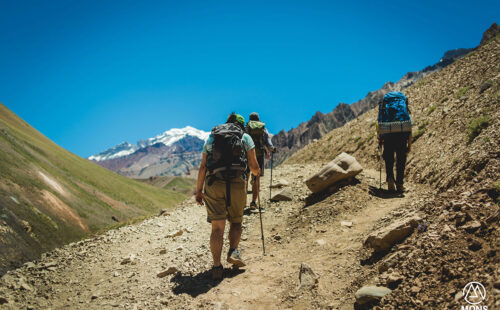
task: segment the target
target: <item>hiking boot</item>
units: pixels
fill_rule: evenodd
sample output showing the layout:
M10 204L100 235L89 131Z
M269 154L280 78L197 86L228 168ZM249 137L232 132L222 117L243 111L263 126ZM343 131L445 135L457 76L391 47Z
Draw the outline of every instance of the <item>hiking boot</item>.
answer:
M396 190L395 184L394 180L389 180L387 181L388 187L388 191L393 192L397 191Z
M220 266L214 266L212 269L212 280L219 281L221 281L223 278L223 272L224 270L222 265L218 265Z
M252 201L250 204L250 209L253 210L257 209L257 206L255 201Z
M405 192L405 188L403 184L398 184L396 185L397 189L397 193L398 192L402 193Z
M242 267L246 266L241 257L240 252L236 249L230 249L227 256L227 262L228 262L234 265L232 266L238 267Z

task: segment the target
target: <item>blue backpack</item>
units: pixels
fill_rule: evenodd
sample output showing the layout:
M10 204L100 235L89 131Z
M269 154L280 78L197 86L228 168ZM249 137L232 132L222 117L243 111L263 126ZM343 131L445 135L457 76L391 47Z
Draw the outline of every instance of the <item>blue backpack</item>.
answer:
M378 130L379 134L383 134L399 132L411 132L412 123L408 107L408 98L401 92L389 92L384 96L383 101L379 104L378 123Z

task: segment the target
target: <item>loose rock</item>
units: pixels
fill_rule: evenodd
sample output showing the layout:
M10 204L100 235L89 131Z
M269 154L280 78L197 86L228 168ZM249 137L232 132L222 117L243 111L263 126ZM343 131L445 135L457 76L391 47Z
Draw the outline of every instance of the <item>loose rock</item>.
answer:
M275 202L282 201L292 201L292 197L293 197L292 193L290 189L287 188L283 190L273 195L273 196L271 199L271 201Z
M418 224L421 219L417 216L413 217L399 220L388 226L380 230L369 235L365 241L363 246L374 249L375 252L385 251L392 247L395 243L399 242L408 236L414 229Z
M299 280L299 289L312 289L316 287L317 286L319 277L318 276L307 263L302 263L300 267Z
M306 180L306 184L309 189L314 193L321 192L335 183L339 182L339 181L353 177L360 173L363 169L362 167L353 156L349 155L346 153L342 153L330 162L318 172Z
M179 271L177 267L169 267L168 269L157 274L157 277L162 278L166 277L166 276L174 274L178 272Z
M355 298L357 303L361 305L366 303L380 300L383 297L391 292L392 291L388 288L384 287L372 286L364 286L358 290L355 294Z

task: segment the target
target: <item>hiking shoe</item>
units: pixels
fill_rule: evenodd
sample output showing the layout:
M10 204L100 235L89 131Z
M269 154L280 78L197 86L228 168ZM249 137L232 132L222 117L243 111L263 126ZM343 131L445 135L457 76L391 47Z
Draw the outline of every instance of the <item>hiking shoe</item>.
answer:
M254 210L257 209L257 206L255 201L252 201L250 204L250 209Z
M389 180L387 181L388 187L388 191L393 192L397 191L396 190L395 184L394 180Z
M396 185L397 189L397 192L399 192L403 193L405 190L405 188L403 184L398 184Z
M240 252L236 249L231 249L233 250L229 250L227 257L227 262L228 262L234 265L232 266L238 267L242 267L246 266L241 257Z
M218 265L220 266L214 266L212 269L212 280L219 281L223 279L223 272L224 270L222 265Z

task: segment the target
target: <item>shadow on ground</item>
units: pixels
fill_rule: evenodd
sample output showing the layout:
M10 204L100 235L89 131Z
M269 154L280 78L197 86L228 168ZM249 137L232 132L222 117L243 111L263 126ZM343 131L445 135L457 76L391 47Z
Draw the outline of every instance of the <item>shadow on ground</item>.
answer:
M320 192L310 194L305 200L305 204L304 209L308 207L324 200L337 192L342 188L346 186L352 185L356 185L361 183L358 179L354 178L349 179L341 181Z
M396 192L394 192L381 188L369 185L369 194L376 197L384 199L401 198L405 198L404 193Z
M176 295L183 294L187 294L194 298L209 291L213 288L219 285L223 281L216 281L212 280L211 276L212 274L211 270L206 270L194 275L184 275L180 272L175 275L170 281L171 282L176 283L172 290ZM224 278L232 278L246 271L242 269L230 268L224 268Z

